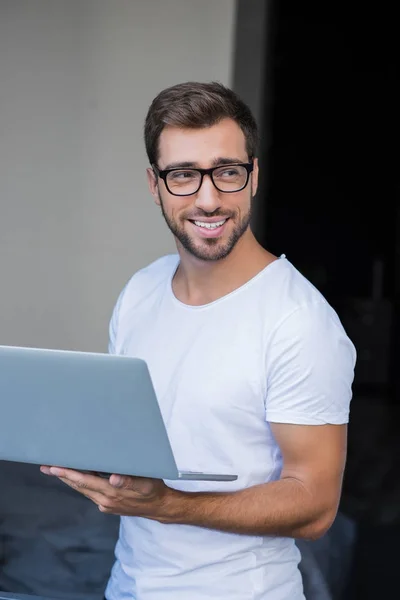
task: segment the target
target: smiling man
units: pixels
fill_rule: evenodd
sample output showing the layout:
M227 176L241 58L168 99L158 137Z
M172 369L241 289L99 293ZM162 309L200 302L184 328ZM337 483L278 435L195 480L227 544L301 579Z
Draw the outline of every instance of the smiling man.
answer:
M220 84L188 82L163 90L152 102L145 122L145 142L150 165L147 172L150 191L175 239L178 253L165 256L133 275L117 299L110 326L110 352L144 358L148 363L178 466L202 472L212 464L215 471L238 473L237 482L173 482L112 475L109 480L64 469L42 467L44 473L55 475L96 503L101 511L121 515L120 535L116 548L116 559L106 592L107 600L266 600L304 600L296 538L318 538L331 526L337 511L346 456L346 434L356 353L333 308L284 256L276 257L258 244L250 228L251 206L258 184L257 127L249 108L230 90Z

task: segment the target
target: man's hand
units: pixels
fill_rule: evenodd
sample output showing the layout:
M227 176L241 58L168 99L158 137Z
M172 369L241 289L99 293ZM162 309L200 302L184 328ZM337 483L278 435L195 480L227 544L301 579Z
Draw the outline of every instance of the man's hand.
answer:
M45 474L58 477L61 481L82 494L96 504L101 512L125 516L139 516L167 523L173 521L173 499L180 493L164 485L162 480L138 477L123 476L115 474L111 475L108 480L93 474L88 474L69 469L50 466L41 466L40 471Z
M316 539L325 533L335 518L339 501L346 454L347 425L298 425L282 423L271 423L271 429L283 456L283 465L280 479L234 491L208 492L192 492L178 491L165 486L162 480L114 475L107 480L99 476L53 467L41 467L42 472L59 477L62 481L94 502L102 512L126 516L137 516L155 520L161 523L183 524L239 534L264 536L268 535L310 539Z

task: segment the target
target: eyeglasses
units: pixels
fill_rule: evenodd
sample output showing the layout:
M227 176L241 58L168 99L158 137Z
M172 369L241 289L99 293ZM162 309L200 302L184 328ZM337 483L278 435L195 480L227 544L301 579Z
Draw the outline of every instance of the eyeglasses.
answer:
M234 193L242 190L247 186L250 174L253 170L254 166L253 161L249 163L237 164L231 164L205 169L194 169L190 168L159 170L156 165L152 165L153 169L158 177L163 180L169 193L178 196L187 196L195 194L199 191L205 175L210 176L212 183L218 191L225 193Z

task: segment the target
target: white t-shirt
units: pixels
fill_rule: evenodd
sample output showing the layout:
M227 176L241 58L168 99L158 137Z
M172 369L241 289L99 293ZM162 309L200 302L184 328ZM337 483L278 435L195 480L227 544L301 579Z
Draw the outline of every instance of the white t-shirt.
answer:
M167 255L136 273L124 288L115 307L110 326L110 352L143 358L147 361L178 467L183 470L225 472L239 474L236 482L165 482L171 487L188 491L232 491L278 479L282 468L282 458L267 422L320 425L347 423L355 362L355 350L334 311L316 288L284 257L273 262L246 284L220 299L203 306L188 306L174 296L171 283L179 262L179 255ZM109 600L303 600L302 580L298 566L300 555L293 539L281 537L240 535L187 525L163 524L143 518L122 517L115 561L106 593Z

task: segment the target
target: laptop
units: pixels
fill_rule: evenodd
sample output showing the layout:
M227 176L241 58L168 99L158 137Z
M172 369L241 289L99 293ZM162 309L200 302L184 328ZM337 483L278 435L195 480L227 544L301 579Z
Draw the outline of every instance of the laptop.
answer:
M0 346L0 460L67 467L77 470L94 472L107 477L112 473L172 480L235 481L238 475L227 473L206 473L178 470L146 361L138 358L97 353L7 346Z

